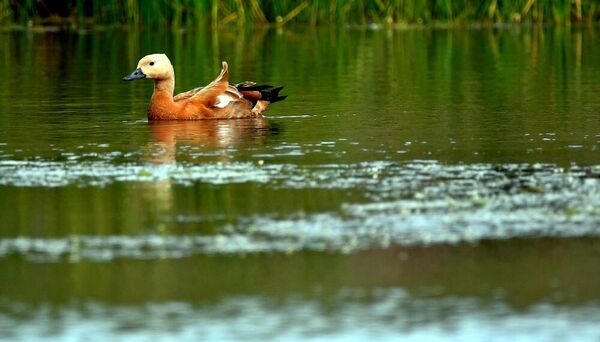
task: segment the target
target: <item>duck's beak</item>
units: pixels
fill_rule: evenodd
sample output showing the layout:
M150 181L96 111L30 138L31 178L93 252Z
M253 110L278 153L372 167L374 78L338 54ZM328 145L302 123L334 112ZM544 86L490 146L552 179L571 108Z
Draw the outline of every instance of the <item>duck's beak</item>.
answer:
M130 81L134 80L141 79L145 78L147 76L142 72L141 68L138 68L135 70L130 74L122 78L122 80L126 81Z

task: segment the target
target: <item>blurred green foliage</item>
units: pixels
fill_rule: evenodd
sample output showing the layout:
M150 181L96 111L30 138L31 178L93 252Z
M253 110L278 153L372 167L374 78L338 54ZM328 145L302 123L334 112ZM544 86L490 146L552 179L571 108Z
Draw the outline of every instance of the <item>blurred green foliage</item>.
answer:
M0 22L4 24L30 24L67 23L74 26L87 25L114 25L129 24L143 26L170 26L174 28L225 25L262 25L269 24L281 26L290 23L313 25L332 24L336 25L357 24L421 24L444 23L448 24L525 22L536 23L568 23L576 21L593 21L600 18L600 0L483 0L479 1L461 0L252 0L162 0L152 1L130 0L107 0L103 1L75 0L54 2L46 0L0 0Z

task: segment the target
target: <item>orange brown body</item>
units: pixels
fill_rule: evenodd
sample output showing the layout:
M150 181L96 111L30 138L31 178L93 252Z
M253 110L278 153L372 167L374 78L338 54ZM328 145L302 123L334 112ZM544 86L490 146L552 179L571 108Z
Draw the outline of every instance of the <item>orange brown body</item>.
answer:
M283 100L287 96L279 96L279 91L283 88L264 85L257 86L254 82L247 82L240 84L230 84L228 80L228 66L226 62L222 62L222 69L220 74L215 80L205 87L201 87L173 96L174 92L175 79L174 70L167 56L163 54L152 54L142 58L139 62L136 70L129 75L124 77L123 80L133 80L145 78L153 79L155 83L154 90L148 110L148 120L191 120L214 119L225 119L261 117L270 103Z

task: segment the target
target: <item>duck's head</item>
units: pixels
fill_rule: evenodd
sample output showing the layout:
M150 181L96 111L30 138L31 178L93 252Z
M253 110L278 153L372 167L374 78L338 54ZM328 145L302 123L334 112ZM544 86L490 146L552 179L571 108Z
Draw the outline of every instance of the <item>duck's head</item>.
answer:
M174 76L173 66L168 58L165 54L152 54L144 57L139 61L136 69L130 74L122 78L122 80L129 81L146 78L158 80L170 78Z

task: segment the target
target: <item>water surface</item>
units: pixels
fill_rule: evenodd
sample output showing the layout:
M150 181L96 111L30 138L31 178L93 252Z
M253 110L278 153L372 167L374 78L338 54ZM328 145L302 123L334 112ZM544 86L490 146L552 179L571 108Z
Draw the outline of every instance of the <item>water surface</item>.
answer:
M210 339L355 340L438 339L487 340L512 338L598 340L600 280L595 274L600 240L600 163L597 149L600 142L600 50L596 28L505 28L445 30L299 29L217 33L122 31L63 33L4 32L0 37L0 265L0 329L9 340L64 339ZM144 116L152 89L150 81L120 82L143 54L165 51L172 59L177 77L176 92L210 82L223 59L230 63L232 81L255 80L284 85L288 100L273 105L262 120L149 123Z

